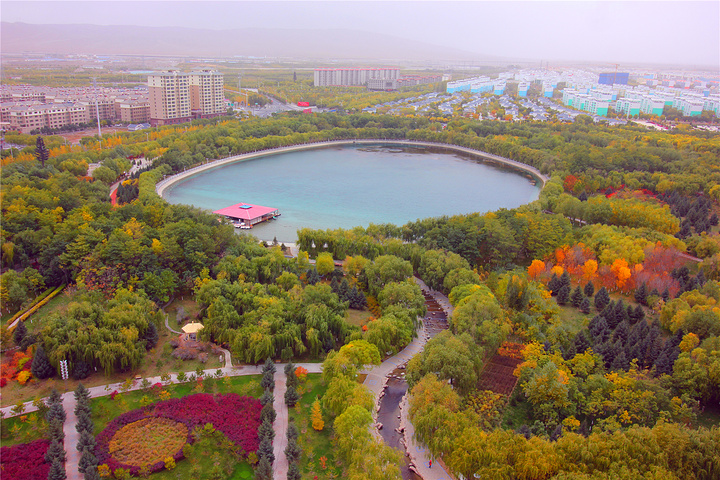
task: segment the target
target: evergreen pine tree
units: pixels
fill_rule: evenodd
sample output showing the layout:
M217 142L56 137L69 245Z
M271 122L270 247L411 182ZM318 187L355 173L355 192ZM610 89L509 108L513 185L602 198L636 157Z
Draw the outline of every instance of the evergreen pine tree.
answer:
M90 398L90 394L86 387L80 382L74 392L74 397L77 403L80 404L88 405L89 400ZM77 412L77 407L75 411Z
M55 375L56 371L54 367L51 364L41 344L39 345L32 360L31 369L33 376L38 379L46 379Z
M639 305L635 307L634 313L634 317L636 322L639 322L645 319L645 312L643 308Z
M580 286L578 285L573 291L572 293L571 300L573 307L578 308L579 308L582 301L585 298Z
M613 336L613 340L620 343L623 347L626 344L629 336L629 325L627 321L623 321L618 324L615 330Z
M591 309L591 305L590 300L588 297L583 297L583 299L580 305L580 311L584 314L589 314Z
M594 283L593 285L592 281L588 281L584 288L584 292L585 296L589 298L593 297L595 290Z
M339 283L338 290L338 295L341 301L347 301L348 299L348 295L350 291L350 288L347 279L343 278L342 282Z
M297 403L299 401L300 397L294 386L289 386L286 391L284 397L285 402L288 407L294 407Z
M307 277L307 283L310 285L315 285L321 280L320 276L315 268L309 270L306 279Z
M27 328L23 320L18 322L13 333L13 339L16 345L20 346L25 338L27 334Z
M330 283L331 291L336 294L339 294L339 283L337 279L338 278L333 277Z
M598 316L594 318L598 319L598 320L591 332L593 336L595 344L601 344L606 342L610 336L611 332L604 317Z
M635 310L632 306L632 305L628 304L626 309L626 313L625 317L630 324L630 325L634 325L635 323Z
M45 454L45 459L47 463L53 463L54 460L58 460L60 463L64 463L66 459L66 454L64 448L61 443L57 440L52 440Z
M551 295L555 296L557 295L560 288L560 282L558 276L554 273L553 273L550 280L547 285L548 289L551 293Z
M76 430L80 433L83 431L92 432L94 429L94 423L91 417L88 413L82 412L77 418L76 426Z
M268 458L263 457L260 460L255 470L255 480L273 480L273 475L271 463Z
M86 474L88 469L93 467L97 468L97 459L93 453L89 448L85 448L82 452L81 457L78 464L78 471L81 473Z
M607 306L610 302L610 298L608 293L605 287L603 285L598 291L594 299L594 306L598 312L602 312Z
M575 337L573 344L576 352L581 354L585 352L591 345L582 329Z
M145 343L145 347L148 351L155 347L159 339L157 327L154 322L150 321L148 324L148 326L140 339L142 341Z
M275 384L274 380L274 376L271 372L267 372L263 374L260 385L263 389L268 390L274 390L274 386Z
M564 361L565 360L569 360L573 358L574 358L577 353L577 350L574 342L570 343L569 347L566 349L561 349Z
M77 450L82 452L86 448L92 451L94 451L96 445L95 438L91 431L84 430L80 432L80 436L76 446Z
M301 473L299 467L297 463L290 463L288 467L287 476L287 480L301 480Z
M262 373L265 374L269 372L273 375L276 373L276 367L274 363L270 357L268 357L265 362L262 369Z
M620 350L613 360L610 368L614 371L624 370L628 370L630 366L630 363L626 355L624 350Z
M55 459L52 463L50 469L48 473L48 480L66 480L66 475L65 471L64 466L59 460Z
M662 299L667 303L669 301L670 297L670 295L668 287L667 286L661 295Z
M100 477L98 471L97 466L89 466L91 467L87 467L84 476L84 480L100 480Z
M269 388L266 388L262 396L261 396L259 400L261 404L261 405L265 406L266 404L270 404L272 405L274 401L274 396L272 390L271 392Z
M298 436L299 436L299 432L295 424L294 423L290 423L287 428L286 437L287 438L289 443L292 440L297 440Z
M261 424L258 430L258 435L260 439L267 437L272 441L275 437L275 433L272 425L267 417Z
M65 440L64 439L63 421L60 420L60 418L53 418L48 421L48 437L52 439L56 439L59 441Z
M570 298L570 287L566 285L564 285L559 289L557 297L557 303L560 305L565 305L569 302Z
M301 457L302 451L296 440L292 439L293 440L289 440L284 452L288 460L288 462L293 463L299 461L300 457Z
M571 283L570 274L566 271L564 271L560 278L560 286L566 286L570 289Z
M44 169L45 163L49 158L50 153L46 146L42 137L38 136L36 140L35 156L41 164Z
M272 423L275 421L277 414L271 402L262 407L261 414L261 422L265 420L265 419L269 419L270 423Z
M623 321L628 319L627 318L627 311L624 303L622 299L620 299L617 303L615 309L615 315L618 324Z
M648 295L646 283L644 282L635 290L634 297L636 302L642 305L647 305L647 295Z
M265 437L260 440L259 448L258 446L257 454L259 459L266 459L272 464L275 458L273 451L272 443L271 438Z

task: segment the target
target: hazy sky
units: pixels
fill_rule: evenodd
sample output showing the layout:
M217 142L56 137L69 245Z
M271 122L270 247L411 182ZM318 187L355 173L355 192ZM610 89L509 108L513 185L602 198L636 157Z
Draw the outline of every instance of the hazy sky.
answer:
M255 27L311 29L339 28L382 33L444 46L450 46L479 54L552 60L586 60L612 63L633 61L713 65L720 65L720 1L647 1L625 2L601 1L505 1L501 2L475 1L448 2L418 1L381 2L377 1L266 2L146 1L1 1L0 10L2 21L46 24L61 23L78 23L108 25L172 26L224 29Z

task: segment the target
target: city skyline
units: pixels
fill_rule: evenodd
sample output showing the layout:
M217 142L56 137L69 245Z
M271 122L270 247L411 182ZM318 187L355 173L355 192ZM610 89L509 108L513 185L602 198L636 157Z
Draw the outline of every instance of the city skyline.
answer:
M622 63L634 62L718 66L720 62L720 3L704 1L685 2L663 1L620 2L604 1L578 2L364 2L162 2L107 1L91 2L3 1L0 7L3 21L37 24L61 24L123 25L195 28L217 30L247 29L344 30L390 35L400 38L465 51L472 54L520 59Z

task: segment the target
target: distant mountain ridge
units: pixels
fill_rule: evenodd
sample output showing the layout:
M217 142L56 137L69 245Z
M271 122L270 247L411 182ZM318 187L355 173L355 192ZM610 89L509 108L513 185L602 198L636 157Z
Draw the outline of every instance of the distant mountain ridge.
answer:
M0 27L1 53L94 54L98 55L107 54L192 56L228 57L239 56L304 58L309 59L407 60L416 61L458 60L491 61L498 58L387 35L348 30L331 29L317 30L256 28L225 30L198 29L178 27L103 26L97 25L47 25L1 22Z

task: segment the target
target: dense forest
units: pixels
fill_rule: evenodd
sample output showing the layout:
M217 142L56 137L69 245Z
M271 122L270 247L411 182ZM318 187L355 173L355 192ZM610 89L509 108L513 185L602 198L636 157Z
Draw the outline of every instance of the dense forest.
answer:
M422 117L287 114L264 120L208 121L98 139L86 138L80 147L65 147L57 137L45 138L50 157L42 164L35 156L36 137L8 135L8 141L29 147L3 156L0 299L7 319L48 290L64 284L73 300L40 328L2 329L3 347L13 344L33 354L32 373L38 379L54 376L60 361L68 359L73 376L81 379L95 369L110 372L133 371L156 342L160 308L177 295L190 295L200 304L204 339L225 345L244 363L274 359L325 359L324 377L330 386L324 407L334 415L336 433L367 431L372 407L354 387L358 368L402 349L414 338L425 300L412 275L447 295L454 307L449 330L434 337L408 365L407 378L412 390L410 413L418 437L449 469L468 478L717 478L720 473L720 432L716 426L720 396L720 245L717 214L720 197L720 136L693 131L650 132L640 127L608 127L577 120L574 124L508 123L457 119L445 123ZM345 138L416 139L467 146L528 163L550 177L538 200L516 209L420 220L403 225L378 224L346 230L299 230L300 256L287 259L280 246L267 248L252 237L240 236L208 212L167 203L155 194L155 183L165 175L215 158L293 144ZM398 460L368 438L357 436L357 443L338 441L339 454L356 477L377 478L369 470ZM481 380L491 359L515 351L517 386L507 395L491 391ZM151 169L125 177L137 154L155 159ZM377 449L378 463L359 463L356 449ZM351 313L366 310L373 315L360 326L347 322ZM117 207L110 202L108 185L122 178ZM89 163L101 163L91 178L85 175Z

